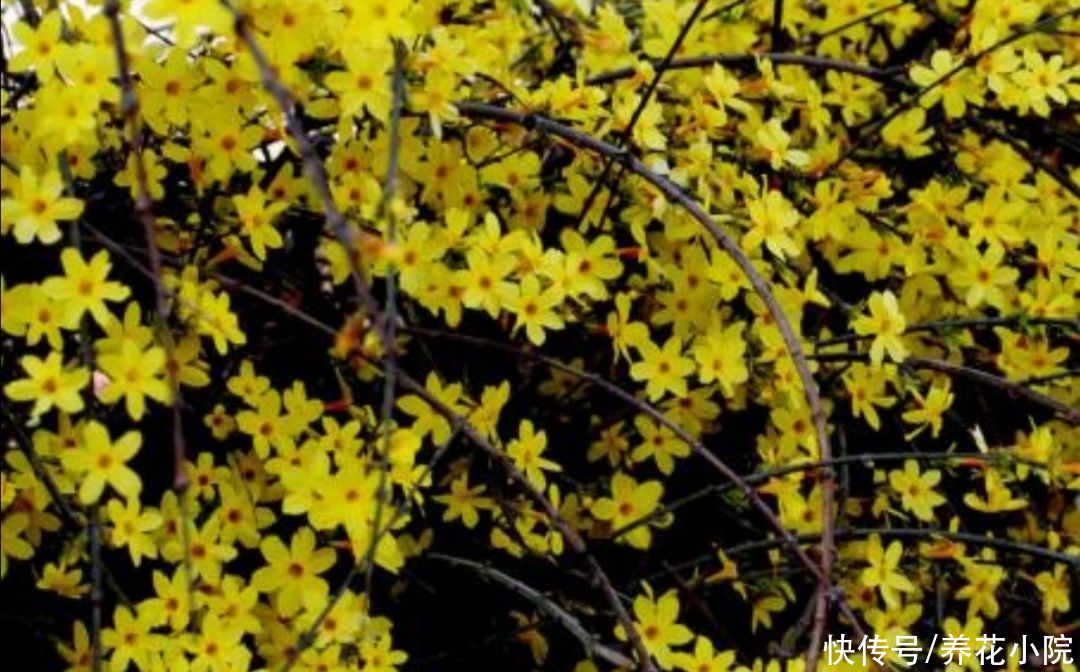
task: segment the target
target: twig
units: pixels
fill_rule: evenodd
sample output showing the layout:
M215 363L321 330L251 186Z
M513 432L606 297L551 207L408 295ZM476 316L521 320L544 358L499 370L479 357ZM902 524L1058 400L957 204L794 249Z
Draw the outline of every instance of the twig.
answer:
M390 469L389 460L392 416L395 402L397 362L396 342L397 310L397 288L396 265L392 260L388 265L385 284L385 311L382 324L384 383L381 415L383 448L381 454L376 454L376 461L380 469L371 534L372 542L367 550L365 584L365 590L370 604L375 563L376 539L381 526L384 503L388 496L386 489ZM396 217L393 200L395 196L400 148L400 128L401 112L404 104L405 48L401 41L394 44L394 70L391 83L392 95L392 107L389 128L389 158L382 205L382 213L387 223L387 243L392 246L396 243Z
M88 513L88 531L91 560L91 588L90 592L91 610L91 630L90 634L92 654L92 668L94 672L101 672L103 662L102 657L103 653L101 637L102 627L102 603L103 599L102 582L102 572L101 535L98 510L96 506L92 506Z
M1023 157L1032 166L1044 172L1074 196L1080 199L1080 186L1064 171L1052 165L1030 147L1026 146L1016 138L984 121L976 114L966 114L963 119L969 126L973 126L981 133L992 137L1007 144Z
M1028 387L1023 384L977 369L939 359L926 357L908 357L899 364L915 369L935 370L957 377L962 377L984 385L996 388L1044 407L1054 412L1066 422L1072 425L1080 424L1080 409ZM814 354L812 358L821 363L834 362L869 361L868 353L846 352Z
M993 317L966 317L935 320L912 325L904 330L905 335L924 332L943 331L964 328L986 328L1018 324L1026 324L1070 328L1080 331L1080 320L1073 318L1038 317L1022 314ZM875 337L871 334L859 334L852 332L813 342L815 349L855 341L868 341Z
M903 362L917 368L934 370L965 378L1003 390L1013 395L1019 396L1052 410L1068 423L1072 425L1080 424L1080 408L1071 406L1054 398L1037 391L995 375L976 369L938 359L923 357L909 357Z
M862 464L871 469L877 463L902 462L908 460L923 462L939 462L960 461L986 463L1016 463L1039 469L1051 468L1047 463L1021 457L1011 452L999 450L987 453L973 452L929 453L924 452L864 453L835 457L827 464L821 461L793 463L748 474L741 477L748 485L756 485L765 481L793 473L815 471L827 466L835 467ZM630 532L637 528L705 497L722 495L735 487L730 482L707 486L658 508L654 511L613 530L609 535L614 539Z
M567 612L552 600L525 583L493 567L468 559L435 552L430 552L425 557L452 565L467 568L483 577L501 585L518 594L560 625L581 643L589 657L596 656L618 667L633 667L634 663L622 653L598 641L598 637L587 630L577 618Z
M841 165L872 137L876 136L881 129L905 111L917 104L926 94L944 84L963 71L975 64L983 57L1005 46L1036 32L1063 19L1080 15L1080 8L1075 8L1058 14L1051 15L1027 27L1014 31L984 48L967 56L955 66L917 91L894 107L890 112L875 121L868 132L860 134L829 167L830 171Z
M879 8L836 26L822 33L814 35L809 35L801 40L800 44L808 46L823 39L846 31L853 27L899 8L908 3L909 0L902 0Z
M691 13L681 26L680 30L664 58L655 69L654 75L633 111L627 124L619 134L616 144L620 146L625 145L632 137L633 130L646 108L670 64L681 47L688 34L708 3L708 0L698 0ZM579 225L584 222L598 195L605 183L615 162L610 157L606 157L600 174L584 201L576 221ZM614 197L615 190L613 185L610 189L610 196L602 214L598 226L602 226L604 219ZM613 182L617 185L625 169L625 165L620 165L620 169ZM746 0L736 0L737 5Z
M693 56L674 59L666 66L668 71L706 67L715 64L743 67L753 66L760 60L767 60L779 65L795 65L817 70L830 70L847 73L899 87L909 87L909 83L901 79L889 70L842 60L811 55L785 52L761 52L759 53L724 53ZM594 75L586 80L587 85L600 85L631 77L636 73L635 68L625 67Z
M233 16L235 33L249 52L259 72L264 87L268 90L285 119L287 130L298 147L305 172L323 209L325 218L337 240L345 249L357 298L370 316L378 315L380 311L378 304L360 268L357 249L357 234L349 227L333 199L329 185L329 180L325 167L308 137L303 125L295 110L290 94L278 78L250 28L250 18L228 0L222 0L222 4Z
M784 0L773 0L773 19L771 31L770 48L773 51L781 51L781 44L784 33L782 24L784 9ZM808 669L814 670L813 664L809 664Z
M155 314L163 334L162 339L167 362L172 363L176 359L174 337L169 327L170 312L164 281L162 257L157 241L156 222L143 151L144 146L140 115L140 102L134 86L120 16L120 0L106 0L102 10L109 24L121 88L121 117L127 130L129 147L135 170L135 212L143 227L154 292ZM187 524L186 495L189 483L185 468L186 448L182 413L183 399L178 376L169 368L166 376L171 391L173 477L171 487L177 495L181 511L180 531L184 554L185 583L187 587L189 612L194 606L194 589Z
M836 532L837 538L844 540L863 538L876 534L882 536L909 539L931 539L938 538L985 547L1012 553L1034 557L1056 563L1061 563L1071 567L1080 567L1080 555L1073 555L1026 543L969 533L930 528L854 528ZM729 558L756 551L765 550L780 545L780 541L776 539L769 539L748 542L724 552ZM798 536L800 543L810 543L818 539L819 535L806 534ZM708 558L716 558L715 553Z

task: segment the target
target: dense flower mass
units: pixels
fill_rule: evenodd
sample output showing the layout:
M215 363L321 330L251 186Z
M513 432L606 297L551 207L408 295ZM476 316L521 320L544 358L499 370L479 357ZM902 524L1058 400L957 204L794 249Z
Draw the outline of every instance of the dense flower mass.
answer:
M1010 641L1076 632L1080 534L1080 11L1071 0L174 0L4 1L2 99L2 354L3 448L0 588L5 604L29 599L46 618L4 613L5 651L33 631L28 669L176 671L477 669L658 670L767 672L904 667L896 657L843 668L822 653L827 633L902 639L999 635ZM928 656L925 669L1022 670L1015 647L999 663ZM1062 657L1040 669L1075 671Z

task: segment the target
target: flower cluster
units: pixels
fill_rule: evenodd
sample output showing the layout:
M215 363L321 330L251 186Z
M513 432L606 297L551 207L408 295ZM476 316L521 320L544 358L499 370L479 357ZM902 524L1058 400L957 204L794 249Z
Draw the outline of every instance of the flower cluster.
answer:
M81 615L50 634L68 671L393 670L460 663L482 649L503 667L768 672L841 669L820 656L826 624L893 645L917 636L1059 636L1075 623L1080 540L1080 149L1075 141L1080 99L1080 13L1069 0L735 0L158 0L96 3L28 1L3 4L2 287L3 454L0 583L79 603ZM431 608L431 596L467 580L501 597ZM944 669L990 670L973 658Z

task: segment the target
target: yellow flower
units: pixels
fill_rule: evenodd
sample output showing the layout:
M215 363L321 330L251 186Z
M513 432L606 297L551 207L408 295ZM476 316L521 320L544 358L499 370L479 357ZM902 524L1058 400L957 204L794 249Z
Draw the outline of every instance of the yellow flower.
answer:
M632 364L630 371L631 378L637 381L646 383L646 393L650 401L656 401L668 393L678 396L685 396L687 391L687 377L693 373L694 365L691 360L682 356L682 343L678 336L671 336L661 348L648 339L637 346L641 360Z
M693 653L675 653L674 665L686 672L730 672L735 664L735 652L731 650L717 651L711 641L707 638L699 635L696 639Z
M5 394L14 401L35 401L31 414L35 419L54 407L66 413L76 413L82 410L85 405L79 391L90 381L90 373L81 367L71 370L64 371L60 352L53 351L49 353L44 361L34 355L28 355L21 358L19 363L29 377L8 383L4 388Z
M670 475L674 472L675 457L684 458L690 455L690 448L685 441L678 437L667 427L659 424L644 416L638 416L635 420L635 426L641 436L641 443L632 450L631 457L634 462L642 462L651 458L655 461L657 467L663 475Z
M920 520L931 523L934 519L933 509L946 502L946 499L934 490L942 478L939 470L929 470L921 474L916 460L905 460L904 470L894 470L889 473L889 482L894 491L901 495L901 503L904 509L911 512Z
M798 212L790 202L777 190L768 188L763 182L759 198L749 198L747 206L751 224L750 230L745 233L741 242L743 247L748 250L755 250L763 244L772 253L781 259L788 257L798 257L800 253L799 247L789 232L796 226L800 217Z
M143 9L147 17L157 22L168 20L176 23L172 35L180 48L189 47L194 43L200 31L207 29L221 35L231 35L231 16L222 4L216 0L150 0Z
M435 444L441 445L451 437L451 427L449 421L422 398L417 395L407 395L398 400L397 407L415 419L412 429L421 439L430 433ZM456 383L443 386L433 371L428 376L425 382L426 390L454 413L464 414L466 410L462 386Z
M123 396L128 414L135 420L141 419L145 412L147 397L164 404L170 403L172 394L169 385L163 378L165 371L165 351L155 345L144 351L131 340L125 340L122 344L119 352L100 355L99 364L102 370L109 377L109 381L100 394L100 398L104 403L114 404Z
M917 158L931 154L931 149L925 145L927 140L933 136L933 129L923 129L926 119L926 112L921 108L915 108L900 114L885 125L882 129L882 138L888 146L900 148L907 158Z
M149 670L151 657L160 650L162 643L162 636L152 633L152 623L149 615L140 610L133 610L125 606L118 606L114 612L113 627L104 629L101 633L101 643L107 650L111 650L110 665L112 670L127 670L132 662L140 670Z
M949 379L945 378L939 383L932 385L929 392L925 397L918 391L912 393L919 408L906 411L901 415L904 421L918 426L915 430L906 435L905 439L910 440L923 431L927 426L931 427L933 437L937 437L942 426L944 413L950 408L954 397Z
M898 570L903 551L903 547L900 541L894 541L890 543L887 549L883 547L879 535L872 535L867 542L866 555L866 560L869 566L859 575L862 585L878 589L888 605L894 607L900 605L900 597L899 592L913 592L915 588L911 581Z
M968 103L982 104L982 90L976 81L972 70L965 68L955 73L950 73L960 64L955 62L951 53L944 49L938 49L932 56L929 68L920 64L912 67L910 75L913 82L923 89L935 85L920 97L920 104L928 109L940 101L948 118L953 119L964 115Z
M111 486L128 500L137 499L142 487L141 479L127 464L140 449L142 438L138 431L128 431L113 443L105 426L95 420L90 420L83 428L81 439L78 448L61 453L64 466L82 475L78 493L79 501L84 504L92 504L99 500L106 484Z
M369 46L350 43L343 51L346 70L328 74L325 81L328 88L339 97L342 116L361 117L366 109L371 115L380 120L388 120L391 104L391 87L388 73L393 63L393 52L386 46Z
M788 148L792 137L784 130L780 119L774 117L759 127L755 137L757 144L764 150L772 168L778 171L786 163L799 168L805 167L809 161L809 157L806 152Z
M845 388L850 395L853 417L864 417L868 425L877 431L880 427L880 421L876 407L891 408L896 402L896 398L888 395L886 391L886 385L889 379L888 373L884 367L874 367L859 363L855 363L843 377Z
M606 322L607 335L611 338L615 357L630 360L630 347L640 348L643 343L649 342L649 333L648 328L644 323L631 320L630 315L632 304L632 297L627 293L620 293L615 298L615 311L609 313Z
M611 496L597 499L591 507L591 513L598 520L607 522L612 531L617 531L653 513L659 505L664 489L660 481L649 481L639 484L630 476L621 472L616 472L611 482ZM632 530L620 535L619 540L634 548L643 549L648 548L651 543L651 532L647 525L639 525Z
M157 558L158 550L150 533L162 525L162 516L154 510L142 511L137 499L128 499L125 504L114 498L106 504L107 515L113 527L109 538L112 545L117 548L127 546L134 566L139 567L142 557Z
M1064 105L1068 104L1070 96L1067 90L1072 79L1078 75L1077 67L1064 68L1064 57L1060 54L1054 54L1048 60L1037 50L1029 48L1023 51L1023 61L1024 67L1012 73L1012 77L1020 92L1022 102L1021 111L1025 113L1029 105L1038 116L1047 117L1050 112L1049 100Z
M529 275L522 279L519 293L507 299L505 308L516 316L514 332L524 327L530 342L537 346L543 345L546 339L545 329L558 330L564 328L565 324L557 309L562 304L564 297L562 292L553 286L541 291L540 283L536 275Z
M59 10L44 12L36 29L25 21L17 21L11 26L14 41L20 48L10 59L8 66L12 72L21 72L32 69L38 77L44 81L50 81L55 75L55 63L61 52L63 44L61 34L63 16Z
M62 237L57 222L77 219L83 211L83 203L77 199L63 196L64 187L59 172L51 169L40 175L31 168L24 166L20 173L19 181L13 185L11 198L2 198L2 212L1 217L4 233L11 227L15 238L19 243L30 244L35 238L45 244L55 243Z
M902 341L902 336L906 328L906 321L899 307L897 298L890 290L883 292L874 292L870 297L868 303L869 315L861 315L854 320L853 327L857 334L873 336L870 351L870 360L876 366L881 364L886 353L892 361L901 362L907 357L907 351Z
M181 518L180 523L188 526L187 535L179 535L162 548L162 555L167 559L171 557L177 559L170 561L175 562L181 559L190 558L191 579L201 578L209 585L216 585L220 581L223 564L230 561L236 557L238 551L231 545L220 540L221 516L219 511L214 511L207 518L200 529L191 518ZM181 545L186 538L187 548L186 554ZM166 508L163 501L162 511L164 515ZM166 521L170 517L165 514Z
M993 513L1015 511L1023 509L1029 505L1025 498L1014 498L1003 479L995 469L989 469L984 473L985 499L974 493L966 493L963 500L970 508L986 513Z
M143 601L141 605L156 627L168 624L174 632L183 631L189 620L190 613L188 601L189 596L186 573L183 567L179 567L174 572L171 580L163 572L155 570L151 576L156 596Z
M29 514L17 512L16 513L6 514L0 520L0 578L6 576L9 557L19 560L27 560L33 556L34 548L23 536L30 522Z
M718 383L727 398L734 397L736 387L749 380L749 373L746 363L746 342L743 336L744 323L736 322L725 327L715 324L711 326L704 336L696 341L692 351L698 366L698 376L702 384Z
M327 582L319 576L329 570L336 561L335 551L331 548L316 549L316 538L310 528L303 527L294 534L288 549L278 536L273 535L266 537L260 545L260 550L269 565L256 571L252 577L252 585L262 592L277 592L277 606L282 616L290 616L299 611L302 606L310 610L318 610L326 600L329 590Z
M451 481L450 492L444 495L435 495L434 500L448 507L443 516L443 521L448 522L460 518L465 526L470 529L474 528L479 521L479 510L494 507L494 503L481 496L486 490L486 486L480 485L470 488L468 482L468 474L466 473Z
M486 311L493 318L497 316L501 308L513 300L515 293L515 286L505 279L513 270L516 264L513 258L507 255L490 255L481 249L475 248L469 250L466 256L469 268L464 272L465 290L462 300L465 306L471 309L478 309Z
M547 445L547 435L542 431L536 432L531 420L526 419L521 421L518 437L508 443L506 451L508 455L519 469L523 471L529 482L542 491L546 486L545 470L557 472L563 470L557 463L542 457Z
M1070 584L1077 577L1066 574L1066 566L1062 563L1056 563L1053 572L1045 571L1036 575L1034 583L1042 595L1042 608L1045 616L1049 621L1056 612L1068 613L1071 604L1070 593Z
M966 290L964 297L968 308L976 308L985 302L1001 310L1009 304L1008 297L1014 290L1020 273L1017 269L1002 264L1005 253L1004 248L999 244L995 243L988 246L982 255L970 247L963 255L958 269L949 274L950 283L962 291Z
M69 569L63 564L47 563L42 574L36 585L39 589L52 592L67 598L78 599L89 593L90 586L82 582L83 573L81 569Z
M247 237L255 257L261 260L266 260L266 248L276 249L282 247L283 239L273 224L273 220L286 209L287 204L280 202L267 203L264 192L257 186L252 186L246 195L236 194L232 198L241 226L241 234Z
M1003 568L994 564L978 562L968 559L961 559L967 584L958 590L956 594L957 599L969 601L967 616L969 620L983 613L990 619L994 619L998 617L1000 609L996 594L997 589L1007 576Z
M112 265L105 250L98 251L87 264L78 250L68 247L61 252L61 260L64 270L64 276L47 279L42 285L43 291L62 306L65 325L70 328L75 327L84 314L90 313L98 325L105 326L113 318L106 305L106 301L121 301L128 298L130 290L120 282L106 280Z
M669 669L678 659L671 648L683 645L693 639L693 632L685 626L677 622L680 607L676 591L670 589L658 599L654 599L651 587L645 585L646 594L637 596L633 601L634 627L646 649L662 668ZM626 631L620 625L616 630L616 636L621 640L626 640Z
M236 415L236 423L240 430L251 436L256 454L263 459L269 456L271 446L278 450L282 450L293 444L293 434L286 414L282 413L281 395L275 390L271 389L258 398L254 410L243 410Z

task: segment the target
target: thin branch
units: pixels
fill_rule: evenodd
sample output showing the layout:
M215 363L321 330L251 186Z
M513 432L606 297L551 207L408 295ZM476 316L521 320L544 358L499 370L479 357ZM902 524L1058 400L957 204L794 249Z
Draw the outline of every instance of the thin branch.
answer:
M1025 314L1015 314L1006 316L990 317L970 317L950 318L919 323L907 327L904 331L904 335L927 332L944 331L963 328L989 328L997 326L1020 325L1032 325L1071 328L1080 332L1080 320L1073 318L1038 317ZM873 340L874 334L859 334L852 332L813 342L815 349L849 342Z
M881 7L843 23L819 34L808 35L800 41L801 45L808 46L834 35L842 33L856 26L908 4L909 0L900 0L900 1Z
M388 263L385 285L385 312L382 321L384 384L381 413L382 433L382 453L375 456L380 470L371 533L372 542L367 551L366 564L365 589L370 605L375 564L376 542L382 521L384 503L390 494L386 492L390 468L389 461L392 417L395 402L397 363L396 332L397 322L397 271L395 262ZM392 107L389 128L389 158L382 205L382 213L387 223L387 244L395 246L397 225L394 202L398 172L399 153L401 146L400 130L401 112L404 105L405 47L400 41L394 44L394 68L391 84Z
M1080 200L1080 186L1063 170L1050 164L1047 160L1035 152L1032 148L1025 145L1016 138L1008 133L998 129L981 119L977 114L970 113L964 116L963 121L970 126L974 126L978 132L992 137L1007 144L1018 153L1033 167L1044 172L1074 196Z
M1074 426L1080 423L1080 408L1072 407L1067 403L1025 386L1022 382L1017 382L977 369L939 359L926 357L908 357L898 365L916 369L936 370L957 377L962 377L981 384L999 389L1013 396L1022 398L1051 410L1066 422ZM812 356L814 360L822 363L835 362L868 361L868 353L844 352L816 354Z
M468 559L430 551L425 557L455 566L466 568L489 580L499 584L526 599L538 610L542 612L560 625L581 643L589 657L596 656L616 666L625 668L634 666L634 662L617 650L599 642L598 637L587 630L579 620L542 593L521 581L493 567Z
M827 464L820 461L794 463L747 474L741 477L748 485L755 485L771 479L794 473L816 471L826 466L864 465L868 468L875 468L877 463L902 462L908 460L923 462L966 462L970 464L1005 463L1023 464L1036 469L1049 469L1050 465L1039 461L1020 457L1009 451L1000 450L987 453L973 452L930 453L920 452L883 453L879 452L854 454L835 457ZM694 502L712 496L719 496L733 489L732 483L722 483L707 486L658 508L654 511L628 523L610 533L612 538L617 538Z
M1027 543L970 533L930 528L852 528L836 532L838 539L845 540L863 538L876 534L885 537L892 537L904 539L933 539L937 538L980 546L1041 559L1080 568L1080 555L1074 555ZM748 542L724 552L729 558L752 552L769 549L780 545L780 540L773 539ZM811 543L818 539L820 535L806 534L798 536L800 543ZM710 558L716 558L714 553Z
M916 368L934 370L961 377L1005 391L1012 395L1021 397L1052 410L1068 423L1075 426L1080 423L1080 409L1037 391L995 375L976 369L938 359L923 357L909 357L903 362Z
M649 103L666 71L694 25L708 3L708 0L698 0L691 13L681 26L680 30L665 56L655 69L654 76L639 100L627 124L619 134L616 142L617 146L624 146L632 137L633 130ZM600 174L584 201L577 219L579 225L584 222L600 191L605 184L615 162L606 157ZM601 216L598 226L602 226L616 190L612 185L608 201ZM621 165L613 182L617 185L625 169L625 165ZM737 5L746 0L736 0Z
M157 242L156 223L144 155L144 146L140 115L140 103L134 85L121 22L119 0L106 0L102 10L109 24L121 88L121 116L128 135L129 149L135 170L135 212L143 227L154 292L155 315L163 334L162 340L167 362L171 365L176 361L174 337L169 327L170 310L166 295L161 252ZM168 366L166 375L171 394L170 398L172 413L172 445L173 477L171 487L177 495L181 511L181 539L184 549L184 567L188 598L188 610L194 606L194 587L187 527L186 492L190 482L185 469L186 449L182 412L183 399L178 375Z
M693 56L674 59L667 65L667 71L708 67L715 64L743 67L755 66L760 60L766 60L778 65L795 65L814 70L829 70L847 73L899 87L908 87L909 83L898 77L893 71L843 60L804 54L780 52L762 52L760 53L723 53ZM631 67L623 67L595 75L585 80L586 84L595 86L609 83L634 76L637 71Z
M371 317L382 312L360 268L357 248L358 236L348 225L333 199L326 170L307 134L302 122L297 114L290 94L279 79L251 30L249 17L227 0L222 0L222 4L233 16L235 33L251 55L260 75L263 85L271 95L285 119L287 131L297 145L305 172L323 209L325 218L338 242L344 247L357 298Z
M868 131L859 135L855 139L829 168L831 170L842 164L852 156L856 150L878 134L887 124L915 105L928 93L943 85L960 73L976 64L981 58L1005 46L1039 31L1064 19L1080 15L1080 8L1074 8L1042 19L1031 25L1015 31L964 58L957 65L918 90L897 105L889 112L876 120Z

